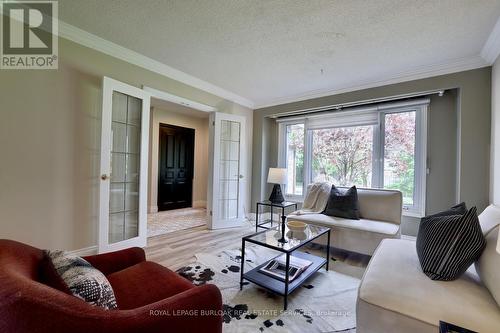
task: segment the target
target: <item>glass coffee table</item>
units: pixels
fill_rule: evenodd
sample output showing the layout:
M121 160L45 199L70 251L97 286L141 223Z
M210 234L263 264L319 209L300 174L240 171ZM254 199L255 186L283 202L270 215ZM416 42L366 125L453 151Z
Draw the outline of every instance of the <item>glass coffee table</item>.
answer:
M328 271L330 240L330 228L312 225L308 225L304 232L292 232L286 226L284 234L279 227L271 228L242 238L242 246L240 288L241 291L245 280L249 281L284 297L284 310L287 310L288 297L296 288L300 287L303 283L323 266ZM286 260L285 277L284 281L279 280L263 273L258 270L268 264L269 260L262 264L247 272L244 272L245 254L245 246L247 242L278 251L286 254ZM296 250L324 235L328 236L327 245L324 258ZM293 280L289 281L290 255L313 262L309 267ZM286 242L285 244L278 241L284 235ZM277 256L269 259L271 260L280 256Z

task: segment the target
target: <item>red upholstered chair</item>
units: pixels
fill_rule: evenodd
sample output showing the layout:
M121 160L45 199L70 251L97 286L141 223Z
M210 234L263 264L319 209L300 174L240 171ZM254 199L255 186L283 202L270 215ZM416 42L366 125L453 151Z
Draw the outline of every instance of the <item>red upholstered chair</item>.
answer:
M93 306L78 298L47 285L41 272L43 255L42 250L12 240L0 240L0 332L31 333L39 332L47 333L132 332L162 333L169 332L222 332L222 301L219 289L214 285L195 286L188 281L165 267L145 260L144 252L140 247L84 258L105 274L113 287L119 308L118 310L107 310Z

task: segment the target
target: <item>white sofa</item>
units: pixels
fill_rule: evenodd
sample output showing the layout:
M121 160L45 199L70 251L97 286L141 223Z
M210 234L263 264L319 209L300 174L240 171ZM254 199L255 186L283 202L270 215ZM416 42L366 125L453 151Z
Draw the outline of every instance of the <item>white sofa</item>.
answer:
M360 213L360 220L353 220L329 216L319 213L298 215L295 213L288 215L288 220L295 220L302 221L309 224L324 226L331 228L330 245L333 247L369 255L372 255L375 250L383 239L388 238L400 238L401 234L402 196L400 191L376 189L371 189L357 188Z
M422 271L417 256L415 242L410 240L384 240L373 255L362 280L359 290L357 306L357 333L438 333L439 321L441 320L482 333L500 333L500 254L496 253L496 248L500 218L500 207L491 205L479 216L482 228L487 240L487 246L478 262L474 265L459 279L450 282L430 280Z

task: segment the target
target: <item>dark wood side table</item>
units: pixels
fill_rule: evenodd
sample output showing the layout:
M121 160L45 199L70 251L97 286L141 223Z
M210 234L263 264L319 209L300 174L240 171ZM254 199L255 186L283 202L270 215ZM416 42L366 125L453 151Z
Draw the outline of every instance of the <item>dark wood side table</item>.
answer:
M297 203L285 201L280 203L273 203L267 200L263 201L257 202L256 207L256 233L259 227L263 228L268 229L273 227L273 208L281 209L281 217L285 216L285 209L289 207L294 207L294 211L297 210ZM270 218L259 222L259 208L264 206L271 207L271 214ZM281 220L280 218L277 222L279 224ZM271 226L266 227L267 223Z

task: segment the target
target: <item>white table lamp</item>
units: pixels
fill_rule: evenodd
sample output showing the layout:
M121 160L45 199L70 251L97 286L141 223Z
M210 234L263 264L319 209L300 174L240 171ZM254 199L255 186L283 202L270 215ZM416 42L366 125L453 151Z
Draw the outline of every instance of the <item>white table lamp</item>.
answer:
M284 201L284 198L281 189L281 184L287 184L287 169L283 168L269 168L269 170L267 182L274 184L273 190L268 200L274 203L280 203Z

